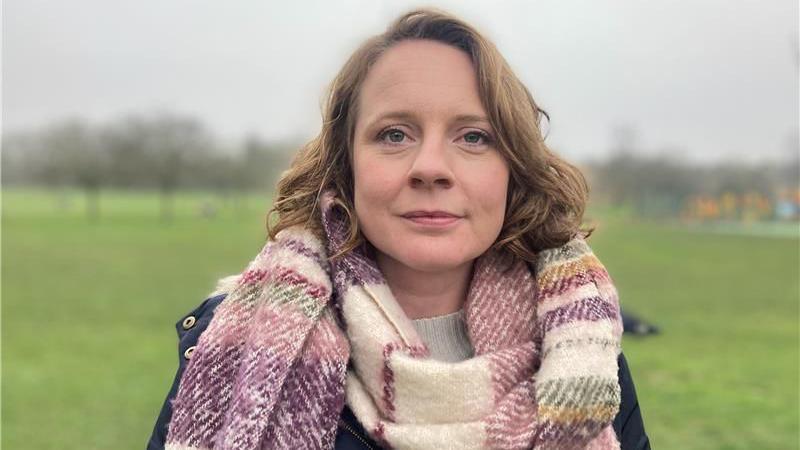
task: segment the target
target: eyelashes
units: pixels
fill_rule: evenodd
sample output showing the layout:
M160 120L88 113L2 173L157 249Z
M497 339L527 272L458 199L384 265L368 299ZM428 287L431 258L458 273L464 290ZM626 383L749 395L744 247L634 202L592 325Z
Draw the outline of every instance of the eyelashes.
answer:
M491 135L481 130L474 130L476 131L471 131L464 134L461 138L472 135L477 136L481 139L484 144L489 145L493 144L494 141Z
M402 145L409 138L408 134L397 126L391 126L380 131L375 138L376 141L389 145ZM477 147L494 144L494 139L492 135L485 131L477 129L473 129L462 134L459 139L465 139L465 144L472 147ZM479 141L472 141L477 138Z
M399 138L403 139L407 137L407 134L403 131L395 127L391 127L381 131L376 138L378 141L388 143L399 144L403 142L392 140L391 135L396 138L400 137ZM387 137L389 139L387 142Z

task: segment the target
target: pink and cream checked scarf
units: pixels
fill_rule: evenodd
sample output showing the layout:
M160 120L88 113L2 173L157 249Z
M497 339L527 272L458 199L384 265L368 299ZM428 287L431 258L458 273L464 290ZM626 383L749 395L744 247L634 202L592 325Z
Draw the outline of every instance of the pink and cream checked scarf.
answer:
M505 272L491 251L478 258L464 308L468 332L476 356L458 363L434 361L392 294L376 264L360 250L329 262L326 256L341 248L345 238L345 217L328 192L321 201L327 246L310 232L298 227L285 229L259 253L242 274L223 281L221 291L227 293L200 339L181 379L166 442L166 450L213 449L332 449L339 417L345 401L372 437L388 449L620 449L611 424L619 409L620 391L617 376L622 328L617 293L607 272L580 236L560 247L541 252L532 271L521 261Z

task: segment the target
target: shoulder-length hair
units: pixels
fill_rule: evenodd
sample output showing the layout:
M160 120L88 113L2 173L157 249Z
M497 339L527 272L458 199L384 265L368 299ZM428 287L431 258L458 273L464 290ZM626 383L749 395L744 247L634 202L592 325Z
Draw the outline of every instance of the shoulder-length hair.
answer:
M501 232L491 248L532 263L539 251L562 245L579 233L588 194L587 181L577 168L559 157L548 148L540 132L540 120L548 114L538 107L529 91L517 77L492 42L467 23L447 13L433 9L417 9L402 15L391 24L384 33L368 39L349 58L331 84L323 110L323 123L319 135L300 150L291 165L278 182L276 198L267 216L267 228L271 240L281 230L294 225L305 226L322 238L323 234L318 203L321 192L332 188L337 194L337 203L345 210L349 223L349 237L338 253L330 257L338 257L365 243L354 213L353 192L352 145L360 90L370 68L384 52L398 42L410 39L428 39L450 45L467 53L470 57L478 79L479 95L497 139L496 146L509 164L510 174L505 217ZM269 225L269 219L275 212L279 218L274 225Z

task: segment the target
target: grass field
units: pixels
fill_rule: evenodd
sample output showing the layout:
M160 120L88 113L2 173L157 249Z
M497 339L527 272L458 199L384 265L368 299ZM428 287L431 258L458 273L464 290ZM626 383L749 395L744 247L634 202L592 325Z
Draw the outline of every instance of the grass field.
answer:
M263 218L267 199L251 196L237 208L212 194L181 194L176 200L176 217L170 224L159 222L157 197L149 194L104 193L100 220L90 224L83 215L81 196L71 192L60 196L37 191L4 191L2 199L2 448L7 449L143 449L177 367L175 321L205 298L218 277L240 271L263 244ZM798 449L799 369L800 240L796 237L763 237L631 222L625 214L596 207L590 212L599 227L589 241L617 284L623 308L659 325L663 334L642 339L624 337L623 348L630 364L646 426L654 449ZM218 205L216 218L199 217L203 205Z

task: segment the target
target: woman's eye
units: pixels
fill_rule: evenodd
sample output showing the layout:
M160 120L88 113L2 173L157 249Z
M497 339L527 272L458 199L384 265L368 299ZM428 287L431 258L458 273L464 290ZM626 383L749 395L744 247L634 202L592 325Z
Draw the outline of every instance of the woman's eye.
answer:
M385 131L380 135L380 139L385 141L387 138L390 143L402 143L406 136L404 132L398 129L390 129Z
M490 138L488 134L481 132L475 131L466 133L463 137L464 141L468 144L473 145L483 144L487 144L490 142Z
M480 133L474 132L470 132L465 135L464 138L466 142L472 144L478 144L483 136L480 135Z

